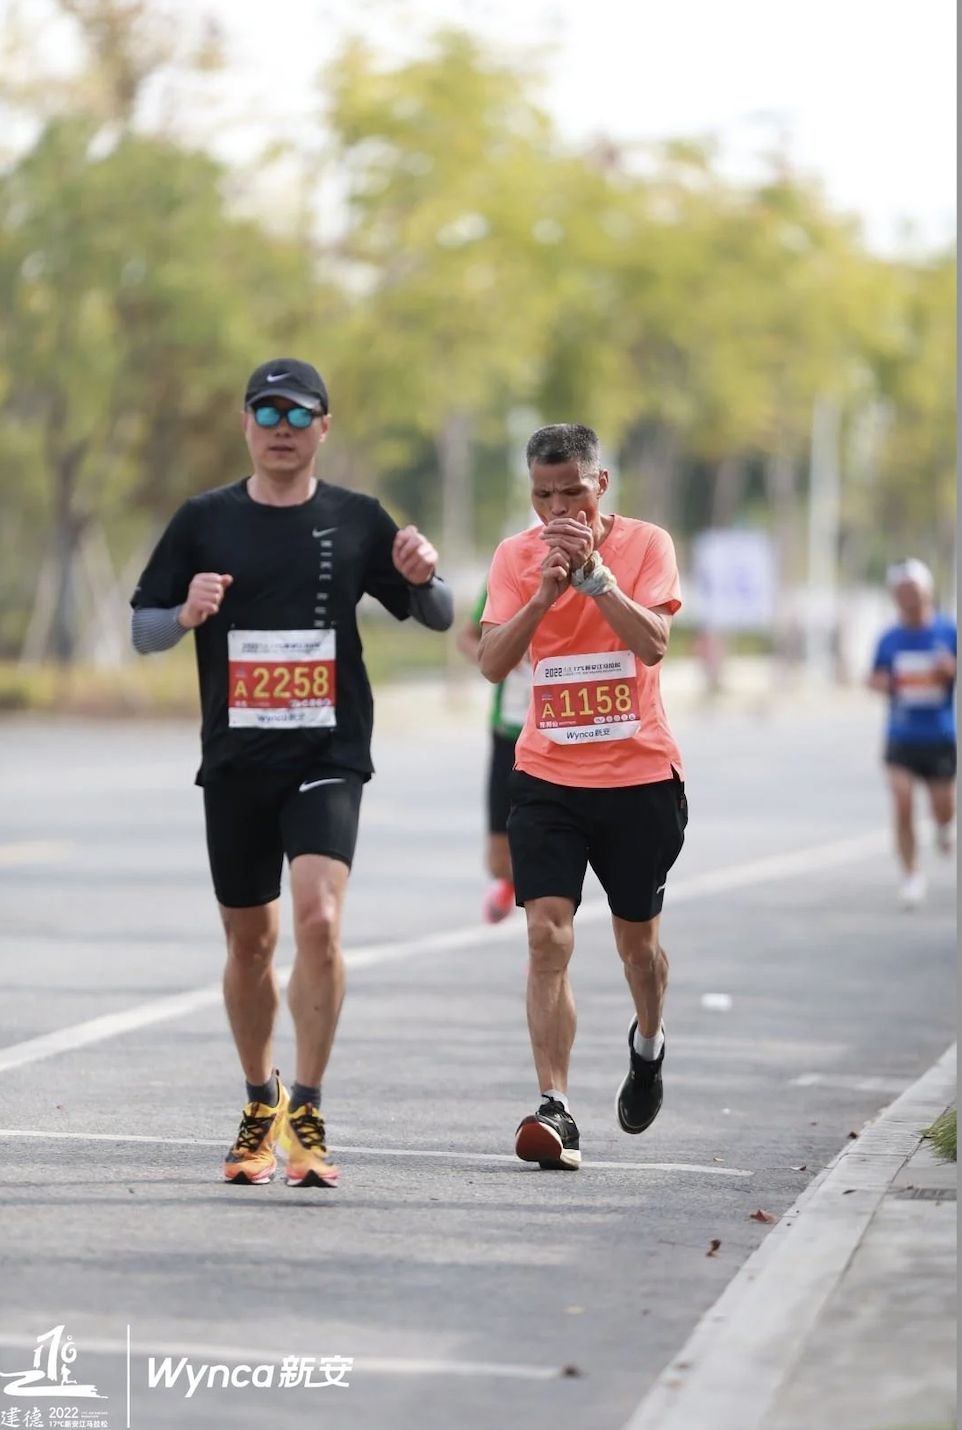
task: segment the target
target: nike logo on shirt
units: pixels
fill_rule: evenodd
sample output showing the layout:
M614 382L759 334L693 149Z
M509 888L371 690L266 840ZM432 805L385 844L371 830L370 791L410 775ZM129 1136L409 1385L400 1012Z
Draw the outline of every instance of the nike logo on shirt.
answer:
M327 778L309 782L302 783L299 787L298 792L307 792L321 786L336 784L345 782L342 776L335 778Z
M313 537L318 538L333 534L337 530L336 526L334 526L321 530L313 529L312 533Z

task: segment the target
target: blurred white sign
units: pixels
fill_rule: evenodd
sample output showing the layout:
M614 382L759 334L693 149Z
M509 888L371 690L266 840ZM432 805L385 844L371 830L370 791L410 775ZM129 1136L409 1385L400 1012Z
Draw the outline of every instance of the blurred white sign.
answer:
M693 543L693 566L695 615L702 626L719 631L761 630L771 628L774 616L776 581L774 551L769 537L762 532L718 529L699 533Z

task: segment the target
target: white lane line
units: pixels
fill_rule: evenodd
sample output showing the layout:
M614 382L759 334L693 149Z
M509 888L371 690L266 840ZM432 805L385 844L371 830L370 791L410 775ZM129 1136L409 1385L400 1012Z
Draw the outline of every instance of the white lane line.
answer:
M353 1375L424 1375L533 1380L544 1381L562 1377L566 1374L564 1367L492 1362L368 1356L353 1355ZM195 1364L279 1364L296 1350L273 1351L262 1348L182 1343L161 1343L133 1340L130 1347L133 1354L145 1357L185 1356ZM127 1355L127 1339L92 1338L83 1336L77 1338L78 1348L92 1355ZM0 1348L35 1351L36 1337L0 1334ZM36 1323L46 1325L51 1319L38 1316Z
M60 840L29 840L0 845L0 867L19 867L42 863L48 863L61 859L73 847L69 842Z
M173 1018L185 1016L222 1002L221 982L202 988L154 1000L120 1012L100 1017L0 1049L0 1073ZM671 906L811 872L829 869L867 857L887 846L887 835L879 832L734 865L715 872L677 881L668 891ZM517 922L508 920L494 927L478 924L401 941L366 945L345 952L347 969L361 969L431 952L452 951L500 941L515 941L522 937ZM577 918L580 924L610 917L606 901L598 899L583 903ZM282 988L291 972L290 965L276 970Z
M132 1143L165 1146L225 1147L225 1139L171 1138L132 1134L108 1134L77 1131L49 1131L32 1129L0 1128L0 1138L33 1138L43 1140L72 1140L90 1142ZM471 1162L491 1162L519 1166L518 1160L514 1155L425 1148L382 1148L336 1144L331 1148L332 1154L394 1158L421 1158ZM680 1172L713 1176L742 1178L753 1176L752 1171L714 1165L654 1162L644 1163L592 1160L585 1165L589 1168L630 1172Z
M872 1075L862 1076L851 1074L840 1074L809 1072L800 1075L790 1080L789 1086L806 1088L816 1086L852 1091L867 1092L879 1092L889 1094L898 1094L905 1090L907 1079Z
M942 1058L863 1130L811 1184L742 1267L629 1420L623 1430L760 1430L770 1424L780 1389L797 1364L806 1340L849 1264L894 1177L921 1142L921 1132L956 1098L955 1045Z
M219 984L154 1000L117 1013L106 1015L27 1040L0 1050L0 1072L35 1062L60 1053L71 1051L172 1018L187 1015L217 1003L223 995Z

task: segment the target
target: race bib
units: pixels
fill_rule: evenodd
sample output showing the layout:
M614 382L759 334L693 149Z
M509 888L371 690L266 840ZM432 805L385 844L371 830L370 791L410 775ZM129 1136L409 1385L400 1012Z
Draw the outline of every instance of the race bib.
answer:
M228 634L228 689L229 727L286 730L310 728L333 728L336 724L336 633L332 630L255 631L231 630Z
M893 660L893 668L896 696L900 704L916 708L937 707L946 702L946 683L937 676L935 669L939 651L897 651Z
M570 656L553 656L540 661L535 666L533 696L536 728L549 739L561 745L627 739L640 729L640 705L635 655L627 650Z

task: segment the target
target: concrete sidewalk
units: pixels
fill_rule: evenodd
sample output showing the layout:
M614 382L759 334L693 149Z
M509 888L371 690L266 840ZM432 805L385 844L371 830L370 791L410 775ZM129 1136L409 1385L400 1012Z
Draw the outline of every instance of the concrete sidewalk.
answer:
M772 1430L806 1430L830 1420L852 1430L951 1430L956 1422L956 1165L937 1161L928 1143L922 1143L891 1181L841 1279L823 1309L765 1423Z
M953 1046L935 1066L851 1141L799 1199L735 1278L630 1420L625 1430L811 1430L818 1425L843 1424L847 1430L952 1430L956 1425L956 1166L937 1161L921 1134L956 1098L956 1052Z

